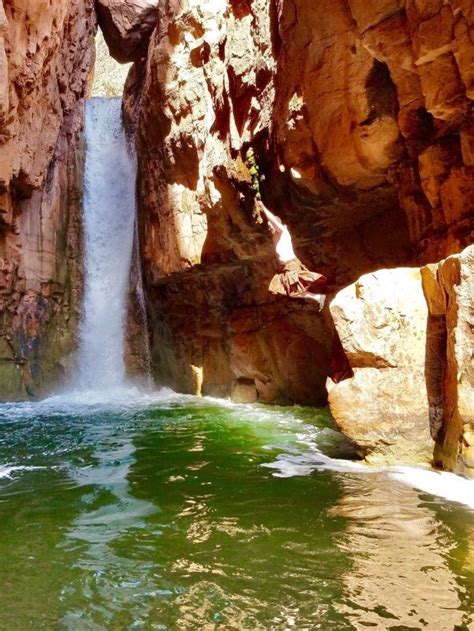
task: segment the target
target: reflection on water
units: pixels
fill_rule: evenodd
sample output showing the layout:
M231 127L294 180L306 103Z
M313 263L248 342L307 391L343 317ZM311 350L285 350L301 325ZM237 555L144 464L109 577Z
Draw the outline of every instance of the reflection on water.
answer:
M146 594L155 589L152 581L144 585L143 574L130 559L115 548L115 544L121 537L132 536L136 530L146 528L146 518L159 509L151 503L134 497L128 478L134 459L135 448L132 439L121 437L114 425L105 425L98 434L95 427L85 429L84 440L98 445L93 454L93 463L86 467L75 469L70 473L78 486L89 489L83 497L84 509L72 523L66 534L62 546L76 555L75 567L86 572L87 579L83 587L85 594L92 600L113 603L111 612L104 611L104 618L109 624L113 619L113 613L126 607L133 619L137 620L147 609ZM62 624L68 629L78 629L84 621L84 613L79 609L72 609L62 619ZM62 589L63 598L67 596L68 587Z
M472 629L474 512L420 493L382 472L368 474L366 467L340 459L346 448L330 425L326 411L224 405L175 395L141 398L138 393L103 403L99 396L71 401L61 398L38 404L0 407L0 629L128 630L157 629L345 630L366 628L460 630Z
M462 603L466 597L466 592L451 569L449 557L456 545L453 533L428 504L422 502L418 492L401 484L394 484L384 475L341 477L344 494L331 513L348 519L348 526L340 542L340 547L353 561L353 566L343 577L345 601L339 608L349 619L356 629L371 627L398 628L419 629L423 628L451 630L473 622L473 618L462 611Z

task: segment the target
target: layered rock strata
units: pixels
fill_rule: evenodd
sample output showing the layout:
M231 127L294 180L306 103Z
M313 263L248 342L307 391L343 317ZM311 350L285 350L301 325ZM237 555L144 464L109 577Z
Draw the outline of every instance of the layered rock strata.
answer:
M48 391L58 380L67 367L67 356L74 347L80 282L80 205L82 173L82 150L79 131L83 122L82 103L94 56L95 15L92 1L64 0L49 4L10 0L0 7L0 79L3 83L0 96L0 398L35 396Z

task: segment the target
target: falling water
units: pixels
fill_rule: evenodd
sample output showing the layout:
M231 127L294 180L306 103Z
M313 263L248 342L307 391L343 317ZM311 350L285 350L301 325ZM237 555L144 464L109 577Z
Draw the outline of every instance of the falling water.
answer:
M125 380L124 334L134 233L135 205L136 161L128 145L122 122L120 98L94 98L87 101L85 121L86 155L84 205L84 259L85 281L82 319L80 329L79 360L79 387L86 389L106 389L120 386Z
M142 331L142 346L141 350L142 360L145 382L149 387L153 387L153 382L151 368L151 349L149 337L148 316L146 307L144 283L141 262L141 253L138 226L138 221L135 219L132 264L132 268L134 288L136 299L137 312L136 316Z

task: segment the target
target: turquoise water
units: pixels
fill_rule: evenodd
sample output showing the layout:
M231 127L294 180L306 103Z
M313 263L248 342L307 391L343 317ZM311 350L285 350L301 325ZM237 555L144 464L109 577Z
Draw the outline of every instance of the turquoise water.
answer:
M25 629L368 629L474 629L474 512L469 508L417 490L385 471L368 473L362 465L344 459L351 453L338 433L333 430L326 410L241 406L164 393L160 395L125 394L104 402L100 396L57 397L41 403L0 405L0 630L13 631Z

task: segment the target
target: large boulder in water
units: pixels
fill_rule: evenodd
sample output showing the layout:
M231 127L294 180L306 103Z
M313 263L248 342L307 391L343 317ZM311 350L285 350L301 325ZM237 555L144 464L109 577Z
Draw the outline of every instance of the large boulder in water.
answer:
M111 55L120 63L135 62L146 54L150 38L157 22L157 10L158 0L97 0L96 5L99 25L102 30Z
M358 281L339 292L329 307L343 348L353 372L353 376L336 384L328 381L330 409L339 428L353 441L360 452L368 461L390 463L426 460L430 458L433 446L429 428L429 409L425 367L428 309L423 293L420 270L416 268L400 268L380 271L362 276Z

